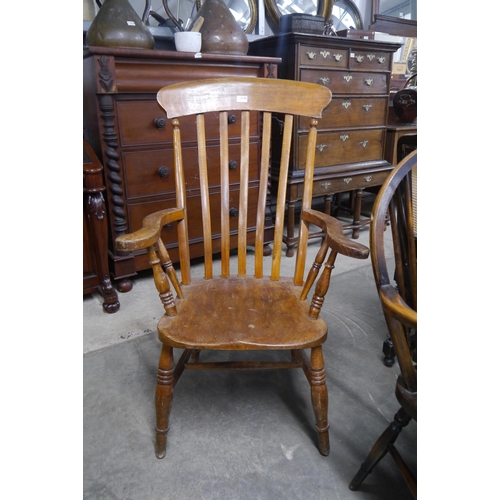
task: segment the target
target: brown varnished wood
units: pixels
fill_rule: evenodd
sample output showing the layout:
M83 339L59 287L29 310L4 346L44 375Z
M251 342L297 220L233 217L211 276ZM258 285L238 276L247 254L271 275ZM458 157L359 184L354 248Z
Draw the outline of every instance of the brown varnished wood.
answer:
M287 178L289 165L293 117L290 115L286 115L284 121L283 127L282 152L280 167L280 175L276 201L275 218L275 232L273 249L272 254L272 265L271 278L275 280L279 279L281 254L281 244L283 232L283 228L285 217L285 206L286 188L285 179Z
M177 206L175 199L175 180L171 123L156 100L158 90L168 84L205 78L240 76L275 78L278 58L253 57L218 54L204 54L202 58L196 58L191 54L159 50L118 49L107 47L90 47L84 50L83 86L84 134L104 166L103 177L107 207L103 221L109 232L109 238L104 238L110 275L119 291L132 289L132 279L139 271L150 268L147 252L143 250L128 252L118 250L114 244L116 237L139 229L143 218L154 211ZM198 191L191 191L188 197L189 215L190 257L204 257L204 246L202 240L201 203ZM207 119L209 187L212 192L219 189L219 176L211 177L212 165L219 161L218 126L211 126L218 121L217 113L212 113ZM260 133L258 120L252 118L251 141L252 171L249 176L254 186L258 185L258 162L260 146ZM196 141L196 116L181 117L183 141ZM176 223L169 232L172 237L165 242L174 263L180 262ZM266 252L270 250L273 233L269 202L265 226L264 244ZM186 152L184 160L186 167L197 166L197 152L194 147ZM240 115L235 111L236 121L230 125L230 139L239 136ZM231 227L231 249L237 248L237 227L235 218ZM248 232L248 244L253 245L255 228L249 223ZM239 146L234 140L230 147L230 156L235 157L239 152ZM185 168L185 180L189 185L193 184L191 168ZM214 227L214 252L220 248L219 234ZM251 220L255 218L256 196L249 210ZM160 175L159 169L170 171L170 175ZM239 175L231 170L231 178ZM220 211L218 202L213 210Z
M158 101L172 120L177 207L147 217L142 230L117 238L116 246L123 250L148 248L155 281L165 313L158 323L158 336L164 347L160 361L157 395L157 457L165 455L166 437L173 386L185 369L228 369L232 370L302 368L311 387L311 400L315 416L319 452L325 456L329 454L328 398L322 345L327 337L327 325L319 316L337 255L367 259L369 249L344 237L341 224L330 216L311 209L317 119L331 98L331 92L323 86L308 83L252 78L233 78L194 82L164 87L158 94ZM283 231L285 220L286 193L293 132L297 114L309 117L309 129L305 131L308 147L304 188L304 215L295 276L283 276L281 266ZM282 123L280 138L282 155L280 181L276 198L275 237L269 276L264 275L263 250L266 210L268 206L268 177L273 119ZM188 200L194 188L200 192L206 272L203 278L190 279L189 254ZM291 352L291 360L269 361L248 360L242 361L208 362L198 358L202 350L251 351L271 350ZM196 115L198 173L191 176L187 188L182 148L193 147L192 141L182 144L180 116ZM211 189L208 177L215 173L208 170L207 149L213 138L208 138L206 114L218 113L219 191ZM162 224L177 224L182 279L172 276L173 267L166 248L161 242ZM326 238L303 287L302 276L305 268L309 227L310 223L321 226ZM251 147L255 119L262 131L260 159L260 181L257 185L251 175L255 168ZM236 141L230 124L233 111L240 115L240 151L237 168L231 165L230 146ZM247 265L247 236L249 227L255 227L255 266L252 274ZM220 275L214 272L214 241L215 218L220 220ZM237 269L231 269L232 238L230 226L237 223ZM171 363L171 350L174 346L184 350L173 369ZM255 218L249 208L258 187ZM306 297L316 282L316 286L310 304ZM309 360L304 349L312 350ZM177 294L175 298L169 282Z
M106 216L107 208L104 194L106 190L103 177L103 166L88 142L84 139L83 144L83 188L84 202L83 225L83 293L86 294L98 291L104 299L102 306L104 311L108 313L115 313L120 307L120 302L111 281L107 256L108 230Z
M206 146L205 121L204 115L200 114L196 116L197 130L197 135L199 139L198 152L199 177L201 201L201 207L203 226L204 257L205 279L211 279L213 275L212 258L212 237L211 239L212 229L210 215L209 185Z
M272 117L270 112L263 112L262 125L262 146L260 172L261 170L260 181L257 213L256 228L255 257L255 276L260 279L263 275L263 259L264 253L263 249L264 237L264 226L265 220L266 200L268 191L267 186L267 182L269 174L269 154L271 146L271 123Z
M158 92L158 102L164 107L169 118L207 112L237 110L255 110L314 117L319 118L324 107L324 97L328 94L317 92L315 83L304 83L303 91L308 93L308 99L296 99L296 96L290 94L289 81L274 79L260 79L260 85L245 77L236 77L234 78L220 78L208 79L203 81L185 82L169 86L168 94L163 89Z
M317 120L311 120L310 127L310 132L307 138L306 158L304 168L304 191L302 205L302 210L305 211L311 208L312 200L312 187L314 171L315 153L315 149L317 137ZM295 271L295 284L298 285L302 284L305 265L306 252L309 236L309 225L304 219L300 219L299 240L297 251L297 255Z
M350 484L350 489L356 490L380 460L388 453L393 457L415 498L417 498L416 478L407 466L394 444L400 432L412 419L417 420L417 381L416 346L410 340L410 335L416 337L417 325L417 273L416 234L414 226L413 199L413 185L416 181L415 173L417 166L417 151L414 151L400 162L381 187L373 208L370 232L371 257L376 286L400 370L400 374L396 383L396 397L401 406L390 425L374 444L367 458ZM388 213L394 252L395 272L390 274L386 256L386 237L389 232L385 226Z
M243 277L246 275L247 248L247 224L248 210L249 156L250 126L250 119L248 111L243 111L241 117L241 147L240 170L240 193L238 217L238 276Z
M178 316L174 317L163 316L158 325L160 341L168 342L175 347L191 349L248 350L275 349L299 349L322 343L326 338L326 325L323 320L312 321L308 319L309 305L307 301L300 299L301 288L293 286L291 280L282 277L279 281L270 280L268 276L263 278L248 277L244 279L235 276L228 278L215 278L211 280L194 279L189 287L184 287L184 300L177 301Z
M229 170L225 167L229 164L228 145L228 115L227 111L222 111L219 116L220 150L221 166L220 171L221 179L220 183L221 187L221 271L222 277L227 278L230 274L230 240L229 219L230 215L229 192ZM172 98L177 98L173 94Z
M178 280L177 275L173 266L172 261L166 248L161 238L157 239L158 252L159 256L162 267L167 276L174 287L178 297L182 299L184 297L181 286Z
M340 207L335 196L335 204L331 203L333 195L354 190L351 221L344 225L344 230L350 230L354 239L358 239L360 228L369 223L369 218L361 218L362 189L381 185L394 166L384 158L384 148L388 116L390 80L393 55L401 46L396 43L299 33L283 33L250 42L249 53L254 55L279 56L284 61L278 67L278 78L320 83L332 91L332 101L324 110L318 124L318 149L315 156L315 163L313 196L323 199L325 214ZM294 129L292 141L292 158L289 174L287 194L289 224L284 239L287 249L287 256L293 256L298 242L296 226L299 221L299 212L295 209L302 198L303 182L308 136L302 132L308 128L309 119L301 117ZM279 173L279 163L273 158L271 173L272 190L275 190ZM309 238L323 237L320 231L310 231ZM273 148L273 155L279 153L279 148ZM297 282L302 277L298 269Z

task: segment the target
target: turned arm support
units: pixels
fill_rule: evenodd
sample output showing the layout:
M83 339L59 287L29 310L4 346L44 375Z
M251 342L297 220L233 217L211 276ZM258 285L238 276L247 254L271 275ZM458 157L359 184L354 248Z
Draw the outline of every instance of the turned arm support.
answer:
M325 235L325 243L335 252L347 256L360 259L366 259L369 255L369 248L364 245L360 244L345 236L343 232L343 227L341 223L330 215L311 209L303 209L302 214L302 218L308 222L316 225L321 228Z
M322 267L325 262L321 275L317 281L315 291L311 299L311 303L309 313L309 318L313 319L317 319L321 310L324 300L330 284L331 274L338 254L361 259L366 259L369 254L369 249L364 245L357 243L343 235L343 227L341 223L329 215L312 209L303 208L302 213L302 220L320 227L324 234L324 240L308 275L301 294L301 300L305 300ZM327 258L328 249L331 250Z
M185 218L185 210L182 208L172 208L159 211L149 215L143 219L143 225L141 229L132 233L120 236L116 238L116 249L124 251L133 251L147 248L155 244L160 239L162 228L168 223L181 220Z

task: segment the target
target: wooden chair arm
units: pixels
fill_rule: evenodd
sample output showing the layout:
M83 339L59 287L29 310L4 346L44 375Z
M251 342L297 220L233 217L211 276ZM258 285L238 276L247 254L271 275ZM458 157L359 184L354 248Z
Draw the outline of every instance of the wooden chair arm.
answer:
M396 289L391 285L387 284L381 286L379 290L379 295L383 305L383 309L393 317L402 323L410 327L415 328L417 327L417 312L408 306Z
M343 227L341 223L330 215L311 209L303 209L302 214L302 218L306 221L314 224L321 228L325 235L325 241L330 248L339 253L353 258L364 259L368 258L369 254L369 248L364 245L355 242L351 239L345 236L343 232Z
M161 235L162 228L168 223L184 219L186 211L182 208L173 208L155 212L147 216L143 220L143 224L142 228L134 232L120 236L116 238L116 249L124 251L132 251L144 249L153 245L157 242Z

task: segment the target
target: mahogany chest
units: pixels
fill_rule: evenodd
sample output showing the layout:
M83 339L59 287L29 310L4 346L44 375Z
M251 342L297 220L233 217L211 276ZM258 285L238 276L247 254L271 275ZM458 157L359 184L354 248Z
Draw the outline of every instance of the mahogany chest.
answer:
M214 54L201 54L201 58L190 54L172 51L87 47L84 51L83 87L84 134L103 164L108 206L110 275L115 279L119 290L126 291L133 285L129 279L139 271L150 267L146 253L121 254L114 246L116 236L140 229L143 217L154 211L175 206L175 183L173 173L172 135L170 122L156 100L157 90L166 85L184 81L208 78L240 76L257 77L275 77L278 59L273 57L233 56ZM190 249L192 258L203 255L199 191L189 190L187 208L190 231ZM168 242L169 252L174 262L178 260L175 230L167 227L164 241ZM260 143L259 128L256 123L252 135L252 148L255 164L259 165ZM219 161L218 143L214 138L210 144L212 162ZM231 144L234 158L228 168L235 169L239 158L239 144ZM193 148L184 160L186 165L196 164L197 151ZM214 178L210 189L212 197L218 197L218 180ZM183 133L183 140L190 141L195 132L194 126ZM239 128L239 116L231 115L230 122L235 131ZM237 220L235 216L231 234L236 248ZM257 193L258 171L255 167L251 181ZM272 217L265 224L271 232L267 240L272 241ZM238 200L238 184L232 185L232 196ZM186 174L187 184L191 176L197 175L193 166ZM249 243L254 232L249 228ZM213 248L217 252L217 241Z
M290 79L317 83L327 86L334 96L319 121L315 166L314 196L324 198L325 211L330 211L332 195L348 191L354 192L353 222L344 228L353 230L352 237L357 239L362 223L360 219L362 190L369 187L381 185L393 166L384 159L384 152L389 100L389 90L393 53L399 49L400 44L370 40L295 33L287 33L251 41L249 53L283 58L278 68L278 78ZM287 246L287 255L292 255L297 239L294 234L296 204L302 197L305 154L305 133L307 124L300 121L294 125L293 152L290 165L287 196L288 206L288 227L284 240ZM279 165L273 165L272 176L275 180L279 172Z

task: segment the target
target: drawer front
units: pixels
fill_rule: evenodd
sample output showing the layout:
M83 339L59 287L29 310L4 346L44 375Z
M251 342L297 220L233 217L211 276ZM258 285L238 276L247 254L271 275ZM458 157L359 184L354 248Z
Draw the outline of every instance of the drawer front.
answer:
M126 188L127 199L175 193L174 155L171 149L150 151L126 152L122 154ZM186 190L199 190L198 148L183 148L183 160L185 171ZM219 168L220 154L219 145L207 146L208 181L210 185L220 185L220 172ZM230 175L229 180L231 184L239 184L240 172L240 145L233 144L229 146L230 165L228 165ZM250 143L249 181L258 179L259 163L259 148L258 143Z
M383 172L356 174L352 174L346 173L327 179L320 180L313 182L313 197L342 192L382 185L390 171L388 170ZM303 194L303 184L299 184L298 193L299 198L302 198Z
M315 161L315 167L323 167L358 162L382 159L384 130L382 129L377 129L373 130L365 130L345 131L322 133L318 133ZM307 136L303 135L299 137L299 168L304 170L307 145Z
M334 97L328 106L323 110L322 117L319 121L319 128L338 128L368 126L385 126L387 113L387 98L383 97ZM307 118L301 116L299 124L299 129L304 130L308 130L309 122Z
M348 56L349 54L347 50L341 49L321 48L304 46L300 46L300 65L319 66L331 68L348 68Z
M354 94L358 93L365 94L387 94L388 88L388 75L381 73L357 72L344 71L308 70L301 70L301 80L306 82L317 83L324 85L330 89L333 94Z
M384 52L356 50L358 51L350 51L349 64L350 69L374 70L385 71L390 70L390 63L391 59L390 54Z
M136 204L132 203L128 204L128 211L129 231L135 231L141 228L144 217L154 212L168 208L174 208L176 205L175 198L159 201ZM188 227L189 237L190 241L203 239L203 229L201 211L201 200L200 196L188 196L187 201ZM221 201L220 191L213 191L210 195L210 205L212 217L212 234L220 234L221 223L220 222L220 211ZM248 228L255 228L258 196L258 186L250 186L249 191L248 222ZM165 244L168 245L176 244L178 240L177 236L176 225L164 226L162 236ZM230 208L237 208L239 203L239 190L236 186L230 193ZM238 216L230 216L230 230L237 233L238 227Z
M156 101L117 101L118 119L121 142L121 146L131 146L161 143L172 141L172 131L171 120L167 119L165 112ZM196 116L181 117L180 122L182 139L186 141L196 140ZM218 114L214 113L206 116L205 128L207 140L218 139L219 131ZM239 136L241 127L240 113L229 113L229 137ZM258 136L257 113L252 113L251 118L251 125L250 132L251 136Z

